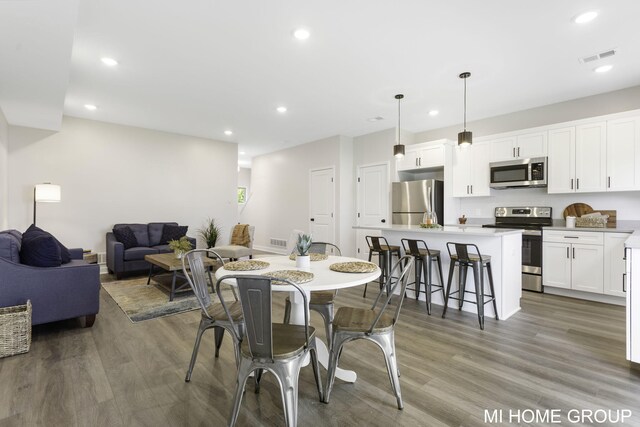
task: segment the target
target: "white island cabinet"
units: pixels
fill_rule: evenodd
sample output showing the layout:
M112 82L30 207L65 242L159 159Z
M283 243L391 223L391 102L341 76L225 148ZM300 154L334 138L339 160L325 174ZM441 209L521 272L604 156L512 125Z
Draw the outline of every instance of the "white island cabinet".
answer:
M640 363L640 231L636 231L625 243L626 249L626 279L625 283L626 299L626 329L627 359L633 362Z
M406 238L411 239L424 240L430 249L440 250L445 284L446 285L450 262L446 242L467 243L476 244L483 255L491 255L491 261L499 320L506 320L520 310L520 300L522 293L521 263L522 231L466 226L446 226L440 229L424 229L417 226L393 225L380 231L382 235L388 240L389 244L401 246L401 239ZM495 317L495 313L491 304L485 304L485 318ZM442 293L438 292L433 294L432 304L443 305ZM475 304L465 303L462 310L477 313L477 308ZM467 289L474 290L473 275L470 271L467 277ZM457 289L458 278L457 267L451 290ZM439 283L438 275L434 273L432 277L433 283ZM437 307L432 312L434 316L442 313ZM451 300L451 308L457 308L457 301ZM355 227L365 232L368 227ZM488 291L488 281L485 280L486 290ZM424 294L420 294L420 299L424 300ZM466 300L473 299L469 294ZM377 261L375 256L372 261Z

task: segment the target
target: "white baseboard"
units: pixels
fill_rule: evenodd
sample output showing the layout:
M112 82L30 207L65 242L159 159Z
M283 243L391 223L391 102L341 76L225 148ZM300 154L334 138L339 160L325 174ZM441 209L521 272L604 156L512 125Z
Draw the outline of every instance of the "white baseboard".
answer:
M552 287L546 286L544 288L544 293L568 297L616 305L622 306L626 306L626 298L594 293Z
M270 252L277 254L287 255L287 251L286 248L278 248L270 246L256 245L254 244L253 248L261 251Z

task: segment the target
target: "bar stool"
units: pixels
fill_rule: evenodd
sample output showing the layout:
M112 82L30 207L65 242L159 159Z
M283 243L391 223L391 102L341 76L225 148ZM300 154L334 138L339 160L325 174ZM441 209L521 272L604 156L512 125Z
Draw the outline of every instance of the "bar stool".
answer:
M369 255L368 259L370 263L374 254L378 256L379 265L381 270L381 275L379 279L380 288L381 290L387 280L387 276L391 270L392 264L392 258L395 254L400 260L401 256L400 247L393 245L389 245L385 237L377 236L365 236L369 249ZM367 285L366 283L365 286L363 297L366 297Z
M451 261L449 271L448 280L442 317L444 318L448 307L448 302L450 298L459 301L459 310L461 310L464 302L472 303L477 305L477 311L480 329L484 330L484 305L492 301L495 314L495 319L499 320L497 309L491 266L491 257L487 255L481 255L478 247L474 244L447 242L447 248ZM475 293L465 289L466 285L467 271L468 267L472 268L474 277ZM459 267L459 283L457 291L451 292L454 269L457 264ZM486 267L490 288L490 295L485 296L484 289L484 271ZM464 300L465 291L476 295L476 301ZM475 253L469 253L470 248L475 249ZM450 252L453 246L455 249L455 253ZM458 297L453 297L454 294L458 294Z
M418 300L420 292L424 292L426 296L427 314L431 314L431 299L432 294L439 291L443 292L443 300L444 298L444 282L441 263L440 250L429 249L425 241L421 240L407 239L406 238L401 240L404 251L406 255L413 256L415 261L415 280L413 284L413 288L415 295L415 299ZM432 284L432 272L433 268L432 263L436 263L439 275L440 285ZM424 277L425 291L420 291L422 277ZM438 289L432 290L432 286Z

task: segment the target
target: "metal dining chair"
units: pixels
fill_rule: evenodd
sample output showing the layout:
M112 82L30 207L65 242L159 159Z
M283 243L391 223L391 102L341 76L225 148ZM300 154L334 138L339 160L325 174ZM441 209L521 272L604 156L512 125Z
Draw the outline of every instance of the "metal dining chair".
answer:
M183 272L195 295L201 310L201 318L197 333L190 363L185 379L186 383L190 381L192 373L197 357L203 333L208 329L214 328L215 336L215 357L219 357L219 350L222 344L225 330L229 331L234 339L234 352L237 364L239 357L239 346L244 334L244 325L240 303L236 300L227 307L234 321L233 323L229 321L229 317L220 303L213 303L211 297L207 283L207 276L210 278L202 260L202 256L216 259L224 266L224 261L215 251L208 249L196 249L188 252L182 257ZM211 282L212 291L214 286Z
M391 283L387 281L387 276L391 277L390 271L392 270L392 258L395 254L399 260L401 256L400 247L396 245L389 245L389 244L385 237L379 236L365 236L366 241L369 248L369 252L368 261L371 262L372 256L377 254L381 273L379 280L380 289L386 283ZM365 284L363 295L365 298L368 284Z
M264 369L275 375L281 388L281 393L287 426L297 426L298 380L300 369L308 353L310 355L320 401L324 400L315 340L315 329L309 325L309 315L305 309L304 325L276 324L272 323L272 279L264 276L250 275L233 275L221 277L217 282L216 289L223 307L229 318L230 324L235 325L233 313L226 303L220 290L221 281L232 279L236 280L246 327L244 340L241 345L234 402L229 425L234 426L237 421L245 385L250 374L256 370L256 380ZM289 285L302 294L306 306L307 303L306 293L298 285L290 281L277 279L277 286ZM237 328L232 329L237 335ZM236 340L240 341L241 337L237 336Z
M390 291L384 299L385 287L381 288L371 309L367 309L351 307L340 307L336 312L333 323L333 336L330 350L325 397L325 403L328 403L333 386L337 367L344 344L351 341L361 339L372 341L383 351L390 381L397 400L398 410L403 408L399 379L400 374L397 363L394 336L394 329L397 322L404 298L410 270L414 262L414 257L410 256L401 257L391 270L387 280L387 287ZM395 311L387 314L387 309L392 306L392 299L395 299ZM398 273L396 282L392 284L392 275Z
M309 301L309 309L315 311L321 315L323 319L325 328L327 343L329 347L331 343L332 329L332 325L334 313L334 299L337 293L336 289L327 291L311 291ZM308 253L317 253L326 254L329 252L334 255L341 256L341 252L338 246L331 243L321 242L313 242ZM287 324L290 322L291 308L290 298L287 296L285 302L285 310L283 323Z

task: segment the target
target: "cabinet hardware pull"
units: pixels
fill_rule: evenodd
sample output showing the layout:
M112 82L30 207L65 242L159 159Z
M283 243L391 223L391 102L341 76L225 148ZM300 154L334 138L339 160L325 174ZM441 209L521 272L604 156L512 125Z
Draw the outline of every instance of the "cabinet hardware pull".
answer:
M569 255L569 247L565 248L567 249L567 258L571 257Z
M611 188L611 178L609 175L608 180L607 188Z
M622 278L622 282L623 292L627 292L626 289L626 273L623 273Z
M514 146L513 151L513 156L515 159L516 155L516 149Z
M383 223L386 223L386 219L381 219L382 224Z
M473 193L473 185L470 185L470 191L472 195Z
M466 194L469 194L469 185L467 185L466 188Z
M569 189L573 190L573 183L574 179L572 177L571 180L571 188Z
M575 239L579 239L579 236L562 236L565 238Z
M580 189L579 188L579 178L576 178L576 190Z
M415 161L415 165L418 166L418 158L416 158Z
M520 147L518 147L517 150L517 156L520 157Z
M575 248L576 247L572 248L572 258L575 259Z

